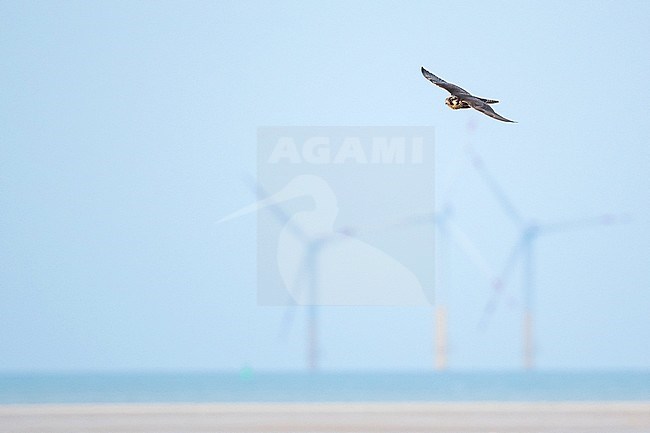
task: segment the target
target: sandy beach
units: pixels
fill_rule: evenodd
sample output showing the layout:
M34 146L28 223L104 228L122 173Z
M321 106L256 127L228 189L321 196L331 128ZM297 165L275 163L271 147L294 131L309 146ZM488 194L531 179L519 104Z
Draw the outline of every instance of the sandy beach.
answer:
M546 403L500 403L296 403L170 404L41 405L0 405L0 432L25 433L46 433L109 432L113 433L222 432L232 433L245 432L256 433L351 432L438 432L442 433L471 432L557 432L606 433L623 432L650 433L650 402Z

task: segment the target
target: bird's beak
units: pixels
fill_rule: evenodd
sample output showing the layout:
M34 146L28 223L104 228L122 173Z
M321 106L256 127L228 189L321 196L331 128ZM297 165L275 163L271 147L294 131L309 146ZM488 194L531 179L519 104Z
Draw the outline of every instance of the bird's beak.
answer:
M261 186L254 183L255 182L251 180L249 181L251 189L258 195L259 200L244 207L232 213L225 216L217 221L219 224L245 215L254 212L256 212L264 208L280 204L287 201L304 195L304 191L295 188L293 183L291 182L275 194L269 195L267 193Z

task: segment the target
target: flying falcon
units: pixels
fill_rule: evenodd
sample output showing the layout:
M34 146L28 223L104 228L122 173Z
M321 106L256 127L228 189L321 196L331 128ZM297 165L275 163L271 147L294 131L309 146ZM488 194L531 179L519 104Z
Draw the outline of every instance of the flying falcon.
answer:
M505 122L517 123L504 117L495 112L489 104L494 104L500 101L482 98L472 95L468 92L460 87L445 81L428 71L423 66L421 69L423 76L436 85L448 91L452 96L445 98L445 104L453 110L469 108L473 108L495 119Z

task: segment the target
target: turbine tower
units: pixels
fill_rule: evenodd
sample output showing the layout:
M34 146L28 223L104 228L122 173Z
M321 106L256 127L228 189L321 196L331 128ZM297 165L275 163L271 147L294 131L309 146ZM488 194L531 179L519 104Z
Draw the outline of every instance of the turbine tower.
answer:
M535 367L535 276L536 264L535 245L538 238L542 235L552 234L597 226L608 225L627 221L628 217L624 215L620 216L609 214L594 217L541 224L531 220L526 221L521 215L486 168L481 158L468 148L474 166L506 215L520 231L519 236L507 259L498 279L494 281L492 295L485 307L482 320L484 324L495 309L505 283L518 261L522 261L522 288L524 303L522 319L522 345L523 367L529 371Z

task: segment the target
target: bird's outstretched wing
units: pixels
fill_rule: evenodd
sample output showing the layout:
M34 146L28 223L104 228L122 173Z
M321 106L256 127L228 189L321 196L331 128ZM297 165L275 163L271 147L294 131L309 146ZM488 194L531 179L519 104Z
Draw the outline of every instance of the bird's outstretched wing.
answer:
M449 83L445 81L428 71L423 67L421 67L421 71L424 77L430 81L434 84L446 90L453 95L470 95L470 93L458 86L454 84Z
M517 123L498 114L485 102L475 97L462 99L467 102L471 107L493 118L504 122Z

